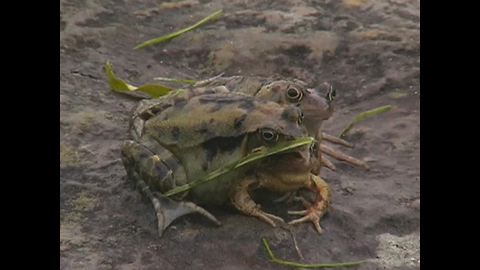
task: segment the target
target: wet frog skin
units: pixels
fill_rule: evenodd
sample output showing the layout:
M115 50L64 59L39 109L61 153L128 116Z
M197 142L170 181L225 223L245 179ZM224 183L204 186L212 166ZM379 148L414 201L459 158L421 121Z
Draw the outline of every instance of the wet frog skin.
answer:
M171 222L180 216L190 213L200 213L219 225L217 218L196 204L219 205L230 200L234 206L244 214L255 216L275 226L274 220L284 221L280 218L262 211L248 194L248 189L261 187L278 192L289 192L305 186L317 192L317 201L304 212L291 212L305 216L289 223L312 221L317 229L321 231L318 221L328 208L330 200L330 188L320 177L309 173L318 161L318 151L315 144L295 149L286 154L271 157L261 160L261 164L250 164L241 169L231 172L212 181L198 186L171 199L164 197L162 193L200 178L255 151L274 146L279 143L308 136L308 132L302 122L304 113L296 106L282 106L274 102L256 99L248 95L237 93L222 93L218 90L205 88L171 93L158 99L142 100L133 111L130 123L130 130L133 140L125 141L121 146L122 161L129 177L152 202L157 213L158 229L160 236Z

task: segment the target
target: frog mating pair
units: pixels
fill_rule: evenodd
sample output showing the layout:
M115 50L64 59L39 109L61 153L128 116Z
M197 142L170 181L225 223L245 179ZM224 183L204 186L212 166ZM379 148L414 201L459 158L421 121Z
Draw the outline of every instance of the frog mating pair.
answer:
M275 227L277 222L285 222L282 218L263 211L249 195L249 189L264 188L275 192L287 194L304 187L316 192L316 200L312 204L300 198L306 208L302 211L289 211L288 214L304 216L288 223L293 224L308 221L312 222L318 232L323 232L318 222L329 208L331 197L330 186L318 176L322 165L321 148L322 133L320 127L322 122L330 117L333 112L332 102L336 92L330 85L324 85L327 89L325 98L300 81L271 78L265 79L235 76L229 78L217 77L198 83L190 89L172 92L157 99L143 100L134 108L130 121L130 132L133 140L124 141L121 146L122 161L129 177L152 202L157 215L160 237L170 223L180 216L190 213L200 213L220 226L219 220L198 205L221 205L228 201L242 213L260 218ZM316 141L309 145L298 147L287 152L270 156L248 164L208 182L168 198L161 194L206 176L210 173L257 151L276 146L280 143L305 137L315 137ZM332 142L344 142L336 138Z

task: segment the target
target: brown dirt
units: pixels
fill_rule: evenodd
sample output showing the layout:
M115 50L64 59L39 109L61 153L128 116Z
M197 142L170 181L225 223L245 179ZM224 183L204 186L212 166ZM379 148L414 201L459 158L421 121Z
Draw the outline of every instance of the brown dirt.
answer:
M290 268L271 263L260 239L265 236L279 258L307 263L372 259L369 263L352 269L419 269L420 197L420 25L419 0L267 1L184 1L180 4L156 8L152 1L92 0L84 1L60 0L60 269L286 269ZM105 60L110 60L117 75L135 85L156 82L151 79L156 76L202 79L224 72L228 75L269 75L273 73L298 77L313 85L327 80L338 88L338 110L324 126L328 133L337 134L357 113L383 105L392 104L392 111L360 121L349 133L347 139L356 144L354 149L341 148L345 152L369 162L372 170L368 171L336 161L337 171L322 170L322 175L333 187L333 210L320 222L325 232L320 237L309 223L293 227L304 259L298 259L289 232L279 228L275 229L255 218L244 216L230 209L209 209L224 225L217 228L203 218L193 215L178 219L159 239L153 207L129 184L120 160L119 143L127 138L127 116L135 101L113 92L108 88L103 68ZM142 41L165 34L189 25L221 8L225 11L224 17L213 23L162 44L138 50L131 49ZM282 214L287 207L280 205L273 210Z

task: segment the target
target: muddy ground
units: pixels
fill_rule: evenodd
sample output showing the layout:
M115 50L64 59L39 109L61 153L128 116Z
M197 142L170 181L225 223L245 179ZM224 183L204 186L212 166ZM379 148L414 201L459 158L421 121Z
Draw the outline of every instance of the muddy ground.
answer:
M309 1L295 0L273 1L184 1L180 4L157 6L160 2L141 0L60 0L60 269L290 269L271 263L261 241L262 236L267 238L274 252L279 258L307 263L330 262L371 259L368 263L351 269L419 269L420 213L420 0L341 0ZM224 225L217 228L202 217L192 215L177 220L159 239L153 207L129 183L120 160L119 143L128 138L128 113L136 101L114 92L108 88L103 66L107 59L112 63L116 75L135 85L157 83L151 79L156 76L202 79L224 72L228 75L263 75L278 74L300 78L312 85L327 81L338 88L337 113L323 126L328 133L337 134L357 113L383 105L392 105L391 111L361 121L349 133L346 139L356 144L354 149L335 147L368 162L371 167L369 171L335 160L337 171L322 170L322 175L333 187L333 209L320 221L325 233L320 237L308 223L295 226L294 231L304 258L300 259L295 251L290 234L281 228L274 228L258 219L242 215L229 208L209 209ZM224 16L215 22L165 43L138 50L131 49L138 43L190 25L219 9L225 10ZM272 210L285 217L287 206L281 205Z

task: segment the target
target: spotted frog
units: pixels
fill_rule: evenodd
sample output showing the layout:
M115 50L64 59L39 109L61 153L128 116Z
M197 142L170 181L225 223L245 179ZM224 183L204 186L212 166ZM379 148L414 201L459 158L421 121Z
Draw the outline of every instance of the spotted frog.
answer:
M324 121L330 118L335 110L333 102L336 96L336 91L334 87L326 82L320 85L315 89L310 89L303 81L295 79L287 79L280 77L259 77L241 76L223 77L220 75L209 79L197 82L193 87L206 87L204 86L216 87L217 91L244 93L259 99L273 101L282 105L288 105L292 104L300 107L305 115L304 123L310 136L314 137L319 141L323 140L350 147L354 146L346 141L331 135L321 132L321 126ZM321 142L319 149L320 152L355 165L368 169L368 165L362 161L342 153L329 147ZM335 170L334 164L324 156L320 154L321 158L315 167L312 172L319 175L321 165Z
M319 159L316 142L309 145L296 148L286 153L270 156L237 169L209 182L197 186L171 198L161 194L172 189L203 177L214 171L257 151L270 148L280 143L308 136L308 131L302 123L304 113L296 106L282 106L275 102L256 99L251 96L240 93L224 93L220 90L211 88L201 88L182 91L176 91L157 99L143 100L134 108L130 123L131 140L123 142L121 146L122 161L126 169L128 176L153 203L158 218L158 231L160 235L173 220L188 213L200 213L216 224L221 224L215 217L199 205L222 205L228 200L242 213L260 218L273 226L284 219L263 211L249 195L249 189L262 187L277 192L284 193L306 187L316 192L317 200L304 211L290 211L290 213L304 216L288 223L293 224L306 221L312 221L320 233L319 220L329 207L330 201L330 188L320 177L310 172Z

